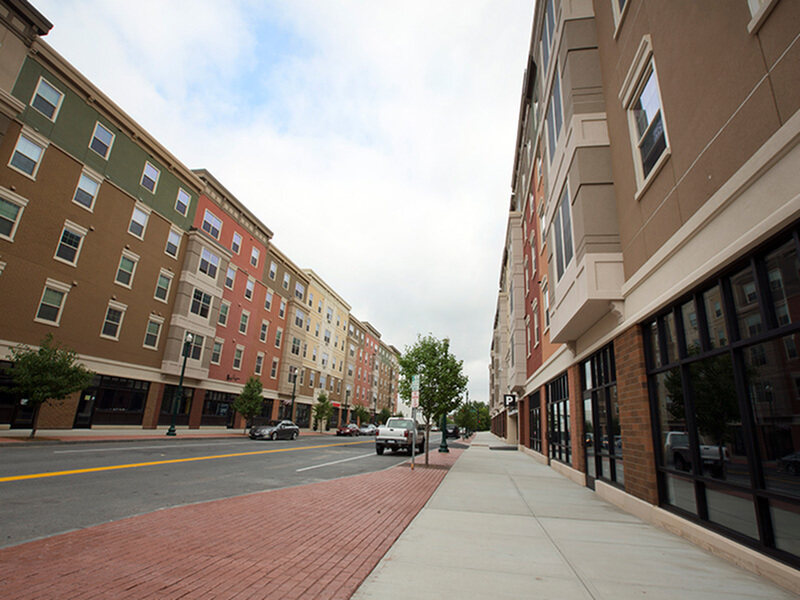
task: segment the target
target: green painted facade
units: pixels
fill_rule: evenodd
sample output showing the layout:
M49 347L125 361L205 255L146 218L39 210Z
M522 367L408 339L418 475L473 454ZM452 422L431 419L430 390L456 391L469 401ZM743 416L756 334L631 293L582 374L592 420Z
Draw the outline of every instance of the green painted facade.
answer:
M35 60L28 56L21 70L12 94L26 105L19 117L26 125L48 138L56 145L81 163L104 177L184 230L188 230L192 224L197 206L197 194L192 187L174 175L159 161L130 138L118 127L94 108ZM50 84L65 94L54 123L29 104L40 78L44 77ZM88 147L97 121L114 134L114 140L107 161ZM160 170L159 180L154 194L139 184L146 160ZM174 209L179 186L189 193L191 201L185 217Z

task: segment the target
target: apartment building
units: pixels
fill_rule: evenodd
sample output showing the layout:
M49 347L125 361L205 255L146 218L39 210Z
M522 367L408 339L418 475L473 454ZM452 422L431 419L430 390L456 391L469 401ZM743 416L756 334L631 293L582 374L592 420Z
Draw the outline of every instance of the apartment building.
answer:
M175 422L179 427L244 426L231 405L248 378L255 374L265 387L261 421L293 417L302 428L310 425L311 407L322 388L337 406L342 399L350 305L309 269L302 269L272 244L273 232L206 169L189 169L46 43L40 40L53 26L25 0L0 1L0 225L0 386L7 385L13 365L5 359L16 344L35 346L48 334L77 352L81 361L97 374L90 386L58 404L42 406L38 426L44 428L127 426L154 428ZM0 388L0 427L30 427L34 414L24 399Z
M490 389L493 430L572 480L723 555L752 567L786 585L800 565L800 465L800 412L795 291L798 287L800 90L800 4L784 0L660 2L654 0L574 1L546 0L536 4L528 67L524 76L509 214L491 348Z

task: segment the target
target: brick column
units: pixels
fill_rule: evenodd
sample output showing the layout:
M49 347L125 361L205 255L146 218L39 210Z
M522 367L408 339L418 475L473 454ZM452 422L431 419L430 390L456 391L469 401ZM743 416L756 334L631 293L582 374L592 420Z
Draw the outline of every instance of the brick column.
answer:
M202 413L205 395L205 389L194 388L192 392L192 397L188 422L188 429L199 429L202 417Z
M658 504L657 480L652 435L652 431L642 333L640 326L633 326L618 337L614 342L618 397L621 431L624 448L625 489L629 493L652 504Z
M583 405L582 401L580 367L579 363L568 367L569 402L570 404L570 422L571 442L572 464L573 468L582 472L586 471L584 446L583 442L584 438Z
M158 422L163 394L164 384L153 382L150 383L143 416L142 425L143 429L156 429Z
M518 419L519 439L519 443L528 448L530 443L529 428L529 412L528 405L530 401L528 397L523 397L518 402Z

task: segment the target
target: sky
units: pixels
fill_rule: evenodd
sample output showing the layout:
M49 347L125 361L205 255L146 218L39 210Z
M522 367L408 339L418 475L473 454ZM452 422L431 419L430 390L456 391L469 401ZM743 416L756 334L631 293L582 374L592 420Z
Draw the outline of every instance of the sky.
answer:
M509 203L519 103L530 37L534 0L136 0L32 0L33 5L55 25L45 40L189 168L206 168L274 233L273 243L301 268L311 268L351 306L351 313L381 331L383 341L403 351L423 334L450 339L451 352L463 362L471 400L488 402L490 349Z

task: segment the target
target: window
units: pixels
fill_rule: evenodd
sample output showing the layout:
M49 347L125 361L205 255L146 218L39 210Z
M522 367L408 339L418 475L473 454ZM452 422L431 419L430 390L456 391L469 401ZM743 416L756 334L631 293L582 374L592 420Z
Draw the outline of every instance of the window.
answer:
M33 96L31 100L30 105L50 120L54 122L56 120L57 114L64 96L64 94L43 78L40 78Z
M278 370L279 360L278 358L273 358L270 376L272 379L276 379Z
M131 288L135 269L139 259L137 255L126 250L123 251L115 278L115 282L126 287Z
M154 316L150 316L147 325L143 345L144 347L152 349L157 349L159 341L161 329L163 323L163 319Z
M612 9L613 13L615 25L618 29L626 12L626 9L629 3L628 0L611 0ZM615 35L616 38L616 32Z
M329 355L327 353L323 352L321 355L321 365L324 369L328 364L329 359Z
M326 312L327 314L326 313L328 323L330 323L332 322L333 314L333 309L329 307Z
M295 287L295 295L298 299L302 300L304 296L305 292L305 288L304 287L300 282L296 282Z
M0 197L0 238L13 241L19 223L24 209L28 201L8 190L0 189L0 194L5 197Z
M245 296L246 300L251 300L253 296L254 291L255 279L248 279L246 283Z
M534 347L539 345L540 340L539 320L538 307L538 301L534 300L532 304L533 325L534 343Z
M542 45L542 63L544 72L546 72L550 54L550 49L552 44L552 40L555 28L555 21L553 5L553 0L547 0L543 21L541 41Z
M160 175L160 170L153 165L148 160L145 163L140 181L140 185L152 193L155 193Z
M663 118L662 107L650 36L646 34L641 43L623 84L620 96L623 106L627 110L636 172L640 190L644 189L645 185L658 166L669 153L667 136Z
M236 267L230 264L227 269L226 274L224 285L229 289L233 289L235 281Z
M331 331L326 329L324 333L324 340L326 344L329 344L331 339Z
M273 297L273 292L268 290L266 294L265 303L265 309L268 311L272 310L271 309Z
M81 174L73 199L73 201L77 204L92 211L94 204L100 185L100 178L90 175L85 171Z
M313 307L313 293L309 292L308 297L308 303L309 307Z
M224 341L220 339L216 339L213 344L211 356L210 361L211 364L219 365L221 361L221 357Z
M90 141L89 147L100 156L104 159L107 159L115 137L113 133L99 122L97 122Z
M202 355L203 344L204 340L203 336L197 334L193 334L192 341L189 348L189 357L195 360L199 360Z
M244 348L243 346L237 346L235 350L234 355L232 367L235 370L241 370L241 366L243 358Z
M21 132L9 163L9 166L22 173L34 179L38 169L47 144L43 140L39 140L35 134L25 131Z
M154 297L160 301L167 302L168 295L173 275L166 271L162 270L159 274L155 290Z
M184 189L179 187L176 199L175 206L175 210L182 215L186 216L191 200L190 194Z
M276 278L277 266L275 262L270 262L269 278L273 280Z
M241 249L242 240L242 236L238 232L234 232L233 235L231 248L234 253L239 254Z
M557 276L560 281L566 267L573 257L573 251L571 227L571 211L569 194L567 186L565 185L561 200L555 217L554 226L554 230L556 250L556 258Z
M550 324L549 313L549 302L548 283L546 279L544 279L542 285L542 290L543 308L545 324L544 330L548 330Z
M76 265L83 240L88 230L67 220L62 230L61 236L55 254L56 259L71 265Z
M260 255L260 251L256 248L252 248L251 252L250 263L252 266L257 267L258 265Z
M260 376L262 373L263 367L264 355L261 351L257 354L256 361L254 371L255 374Z
M554 157L557 141L560 134L562 123L562 113L560 89L560 80L558 71L557 69L554 75L550 102L547 115L548 133L548 141L549 157L551 164Z
M210 311L212 298L211 295L206 293L201 290L196 288L194 291L190 308L190 312L203 318L207 318Z
M300 352L300 347L301 341L299 338L293 337L292 341L291 352L292 354L297 355L299 356Z
M220 258L206 249L202 249L199 267L199 271L207 275L212 279L216 279L217 271Z
M279 310L279 316L280 318L284 318L285 316L286 302L284 299L281 299Z
M101 337L117 340L119 339L119 334L124 316L127 306L114 301L110 301L107 310L101 332Z
M134 207L128 229L128 232L137 237L143 240L150 211L142 205L138 205Z
M275 347L280 349L283 330L279 327L276 332L275 341Z
M268 333L269 322L265 320L262 320L259 336L259 340L263 343L266 342Z
M222 224L221 220L207 209L206 208L201 228L205 231L212 237L216 239L219 239Z
M228 316L230 311L230 302L223 300L220 306L220 310L218 320L218 324L223 327L227 325Z
M243 310L240 319L239 332L246 335L249 319L250 313Z
M169 233L165 249L165 253L174 258L178 258L177 257L179 250L181 238L181 234L177 231L172 228Z
M305 317L304 313L299 309L296 309L295 324L297 326L301 328L303 327L303 325Z
M68 293L71 288L70 285L54 280L47 278L45 286L40 301L35 319L38 322L54 325L59 325L63 307Z
M282 286L283 284L284 289L289 289L290 280L290 276L288 273L284 273L283 282Z

